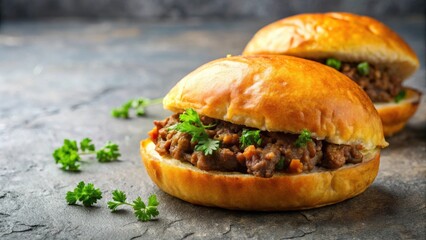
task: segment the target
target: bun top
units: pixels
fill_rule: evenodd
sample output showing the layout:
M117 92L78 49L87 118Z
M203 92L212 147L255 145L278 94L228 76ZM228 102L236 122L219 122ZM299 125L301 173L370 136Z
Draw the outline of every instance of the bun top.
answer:
M257 32L247 45L243 53L244 55L265 54L283 54L312 59L321 59L333 57L342 61L355 62L365 61L380 66L388 67L393 74L404 79L416 71L419 66L419 61L416 55L406 42L393 31L382 23L372 18L348 13L327 13L323 14L305 14L297 15L279 20L264 27Z
M164 98L163 103L165 108L175 112L181 112L191 107L200 114L213 118L263 130L293 133L299 133L304 129L309 130L316 139L324 139L329 142L337 144L361 144L367 149L373 149L378 146L383 147L387 145L384 139L381 121L370 99L358 85L344 75L333 69L312 61L283 55L271 55L267 56L230 57L219 59L206 64L195 70L178 82Z

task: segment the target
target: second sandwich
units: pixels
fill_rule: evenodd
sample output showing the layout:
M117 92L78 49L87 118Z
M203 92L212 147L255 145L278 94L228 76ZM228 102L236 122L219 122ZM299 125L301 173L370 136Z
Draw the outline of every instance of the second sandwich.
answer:
M317 61L334 68L348 76L366 91L378 111L382 120L385 135L389 136L401 130L417 109L420 99L421 93L414 89L402 86L402 82L419 67L419 61L416 55L406 42L396 33L380 22L372 18L348 13L319 13L317 14L301 14L279 20L260 29L249 42L244 51L244 55L271 54L282 54L300 57Z

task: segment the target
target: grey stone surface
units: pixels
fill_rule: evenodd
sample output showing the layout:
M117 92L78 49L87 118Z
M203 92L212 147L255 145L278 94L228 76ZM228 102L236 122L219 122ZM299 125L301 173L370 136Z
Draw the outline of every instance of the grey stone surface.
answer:
M333 0L329 1L307 0L261 0L212 0L208 1L192 0L121 0L117 1L107 0L0 0L0 15L7 19L68 18L72 17L96 19L120 18L125 19L175 19L198 18L225 18L229 19L244 18L248 19L265 18L275 19L285 16L306 12L347 11L364 15L381 16L399 16L424 15L426 5L424 0L388 0L384 1L372 0L355 1L351 0Z
M36 22L5 23L0 31L0 239L198 239L202 238L217 239L299 239L426 239L426 104L424 99L419 110L403 132L389 139L391 146L383 151L380 173L372 186L359 196L338 204L313 210L264 213L242 212L195 206L165 194L150 181L140 160L138 145L152 126L152 120L166 117L170 113L157 106L149 108L147 117L128 120L118 120L110 117L110 110L130 98L141 96L150 97L161 97L183 76L203 63L228 54L237 55L251 36L266 21L188 21L175 23L103 22ZM92 160L84 161L81 173L70 173L62 171L55 165L51 154L64 138L79 139L90 136L98 146L109 140L119 143L123 155L120 161L102 164ZM137 221L129 209L110 214L105 203L111 198L111 193L115 188L123 189L131 200L140 195L145 199L152 193L157 194L160 202L158 220L144 223ZM420 56L422 67L406 84L426 92L425 75L425 23L423 19L394 19L384 21L401 34L413 47ZM91 208L67 205L64 196L81 180L92 182L103 191L104 198Z

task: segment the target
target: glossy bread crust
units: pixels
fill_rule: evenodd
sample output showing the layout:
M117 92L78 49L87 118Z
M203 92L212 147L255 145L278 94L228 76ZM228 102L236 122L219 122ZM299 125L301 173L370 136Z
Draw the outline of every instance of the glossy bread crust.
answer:
M194 204L241 210L264 211L278 211L314 208L339 202L353 197L363 192L374 180L378 173L380 158L379 150L375 152L370 160L364 163L348 166L331 171L319 171L294 175L286 174L275 175L271 178L260 178L248 174L216 172L209 172L200 170L188 163L183 163L177 160L161 157L155 150L155 146L149 138L141 142L141 155L147 172L151 179L159 188L173 196Z
M344 75L333 69L316 62L294 57L278 55L265 56L231 57L220 59L203 65L185 77L171 89L164 99L163 104L165 108L177 112L181 112L191 107L201 115L263 130L283 132L298 134L304 129L309 130L316 139L324 139L329 142L337 144L361 144L368 150L374 149L378 146L383 147L388 145L384 139L380 118L371 101L362 89L355 83Z
M420 103L421 96L421 92L406 87L407 95L405 99L398 103L394 103L374 104L382 120L384 135L387 136L391 136L398 132L405 126L408 121L415 113Z
M404 79L413 73L419 66L419 61L415 53L401 37L389 28L380 22L372 18L348 13L318 13L316 14L300 14L277 21L266 26L259 30L249 42L245 48L243 55L268 54L283 54L312 59L321 59L333 57L343 61L356 62L365 61L377 65L387 66L395 74Z

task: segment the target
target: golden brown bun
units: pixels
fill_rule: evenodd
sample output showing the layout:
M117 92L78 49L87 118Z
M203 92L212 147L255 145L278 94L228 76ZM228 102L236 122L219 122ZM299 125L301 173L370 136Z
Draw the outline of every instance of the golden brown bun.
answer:
M376 103L375 106L382 120L384 135L386 136L390 136L401 130L405 125L409 119L413 116L417 109L420 102L421 94L419 91L410 88L406 88L407 95L405 99L398 103Z
M313 59L321 59L333 57L343 61L357 62L364 61L377 65L388 66L390 70L395 70L392 73L404 79L413 73L419 66L419 61L416 55L406 42L393 31L382 23L369 17L346 13L327 13L323 14L303 14L290 17L277 21L266 26L257 32L247 45L244 51L243 55L266 54L284 54Z
M378 146L387 146L383 134L381 121L372 103L364 91L355 83L344 75L333 69L312 61L288 56L270 55L269 56L233 57L220 59L203 65L185 77L173 87L164 99L163 104L165 108L177 112L181 112L191 107L200 114L213 118L264 130L293 133L299 133L304 129L309 130L316 139L324 139L329 142L337 144L361 144L367 149L374 149Z
M361 164L345 166L337 170L327 171L322 170L309 173L295 174L276 174L271 178L260 178L252 175L239 173L211 172L203 171L189 164L173 159L161 157L155 150L155 146L149 138L141 142L141 154L146 169L153 182L161 189L171 195L194 204L232 209L245 210L270 211L305 209L318 207L335 203L351 198L363 192L374 180L378 173L380 158L379 150L370 155L370 160Z

